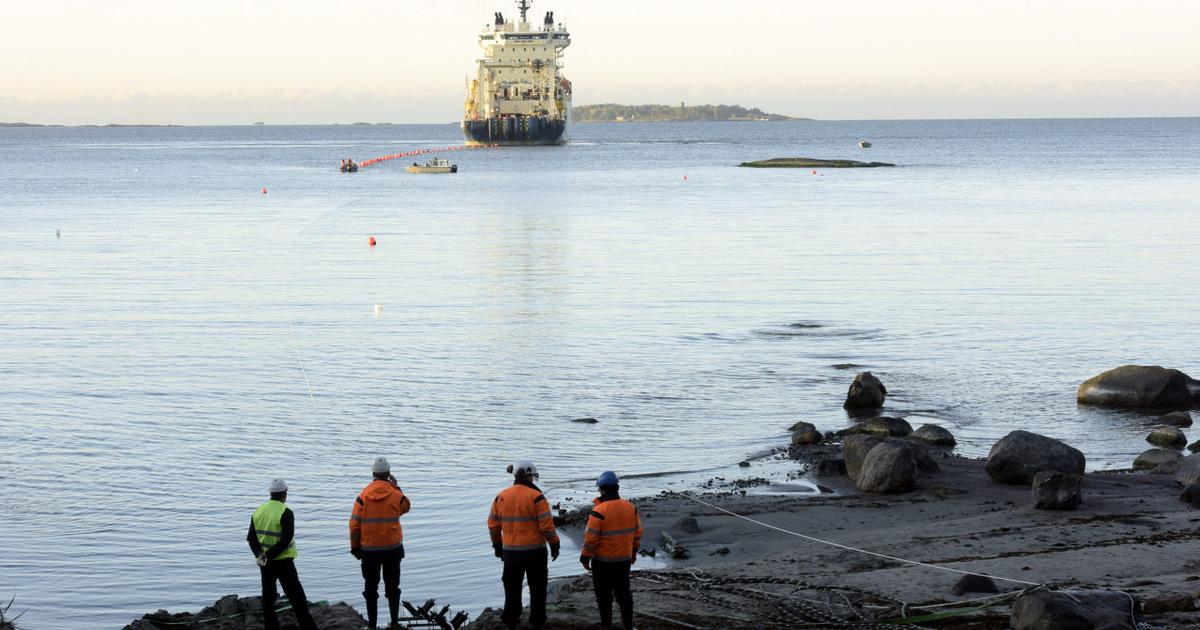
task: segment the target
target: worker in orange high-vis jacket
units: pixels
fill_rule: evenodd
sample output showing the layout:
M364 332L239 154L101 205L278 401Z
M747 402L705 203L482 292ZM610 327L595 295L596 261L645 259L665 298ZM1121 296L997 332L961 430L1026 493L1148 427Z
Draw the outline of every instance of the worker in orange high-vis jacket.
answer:
M368 628L376 629L378 618L378 587L382 573L385 595L388 601L391 624L388 628L399 628L400 586L400 563L404 556L403 537L399 518L410 510L410 500L403 494L390 470L390 466L386 458L378 457L372 465L373 481L365 487L355 501L349 523L351 554L361 562L361 570L365 585L363 593L367 606Z
M619 479L613 471L604 471L596 481L601 495L595 501L587 522L580 560L584 568L592 572L593 584L603 628L612 628L612 602L615 597L620 609L622 625L627 630L633 629L633 604L630 585L630 570L637 557L643 530L636 508L628 501L619 497Z
M488 526L495 555L503 560L504 567L502 580L505 593L505 604L501 618L508 628L517 628L522 614L522 582L527 580L530 593L530 623L534 629L542 628L546 621L546 595L548 578L547 543L551 560L558 558L560 547L560 541L553 523L549 503L534 483L539 475L532 461L522 460L507 468L514 476L513 484L499 493L494 499L488 519Z

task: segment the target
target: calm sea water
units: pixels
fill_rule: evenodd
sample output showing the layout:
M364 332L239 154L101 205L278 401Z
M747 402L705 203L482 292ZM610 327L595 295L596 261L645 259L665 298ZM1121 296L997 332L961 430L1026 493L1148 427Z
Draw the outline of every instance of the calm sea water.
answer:
M508 483L504 465L521 456L536 460L551 500L586 499L589 478L608 467L626 475L626 492L639 496L719 476L782 474L787 464L764 462L740 473L736 462L784 443L786 426L802 419L832 430L849 424L840 404L857 363L879 375L889 388L889 410L950 427L967 455L981 455L1009 429L1026 428L1062 438L1085 451L1093 469L1129 465L1154 418L1077 408L1072 395L1080 380L1129 361L1175 366L1198 375L1200 119L578 125L571 146L454 152L457 176L409 176L399 160L340 175L336 161L461 143L456 126L0 129L0 597L16 596L26 628L114 628L154 609L194 610L227 593L256 594L258 574L242 537L271 477L287 478L297 518L300 574L311 598L360 602L356 563L347 552L346 518L376 454L387 455L415 508L405 519L404 595L476 611L503 598L484 523L492 494ZM900 168L860 170L752 170L733 167L743 160L797 155L885 160ZM553 568L560 574L578 570L570 548Z

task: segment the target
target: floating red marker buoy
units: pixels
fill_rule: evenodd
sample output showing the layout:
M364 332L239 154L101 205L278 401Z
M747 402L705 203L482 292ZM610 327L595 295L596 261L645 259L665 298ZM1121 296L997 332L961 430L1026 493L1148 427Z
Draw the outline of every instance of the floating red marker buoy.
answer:
M683 181L688 181L688 176L685 175L682 177Z
M816 175L818 171L814 170L812 172L813 175Z
M261 193L263 194L267 194L267 189L268 188L264 187L261 189Z
M376 241L375 237L371 236L370 238L369 236L369 246L371 247L375 247L376 245Z

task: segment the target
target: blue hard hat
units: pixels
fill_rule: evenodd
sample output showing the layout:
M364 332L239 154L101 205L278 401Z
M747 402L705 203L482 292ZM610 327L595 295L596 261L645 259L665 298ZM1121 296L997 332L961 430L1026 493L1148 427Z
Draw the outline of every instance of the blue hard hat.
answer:
M619 484L619 479L615 472L608 470L610 471L605 471L598 476L596 483L597 487L600 487Z

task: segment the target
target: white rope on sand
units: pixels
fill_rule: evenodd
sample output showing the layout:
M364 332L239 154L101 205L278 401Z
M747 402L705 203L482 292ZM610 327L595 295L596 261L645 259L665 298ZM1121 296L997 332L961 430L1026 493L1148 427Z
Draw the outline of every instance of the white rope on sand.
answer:
M684 496L698 503L727 514L761 526L800 538L846 550L873 556L897 562L965 575L971 575L1030 586L1041 586L1037 583L997 576L936 565L910 560L854 547L802 534L759 521L704 501L685 492Z

